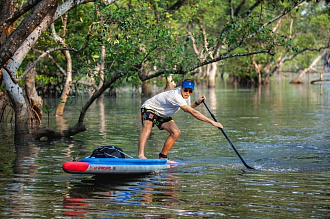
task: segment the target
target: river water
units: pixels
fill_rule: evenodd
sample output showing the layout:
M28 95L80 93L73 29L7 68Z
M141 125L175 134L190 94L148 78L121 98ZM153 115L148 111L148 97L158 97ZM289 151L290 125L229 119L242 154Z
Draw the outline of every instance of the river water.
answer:
M270 85L258 88L242 88L220 82L216 89L209 90L202 86L198 87L192 95L193 100L204 93L207 97L206 102L216 117L223 125L226 133L246 162L257 170L247 170L220 131L209 124L201 122L181 111L173 117L181 130L181 135L169 154L170 159L185 163L179 167L155 174L136 177L99 179L86 175L71 175L63 172L61 168L62 163L72 160L74 156L79 159L90 155L95 148L106 145L115 145L136 158L137 150L137 140L141 129L139 107L145 99L134 95L127 91L116 98L104 97L92 105L86 116L86 131L68 139L53 141L44 141L15 146L13 142L13 128L10 121L0 126L0 218L70 218L74 217L113 218L133 217L152 218L210 218L231 217L256 218L330 218L330 134L329 130L330 84L314 85L307 83L300 85L291 85L286 81L275 81ZM79 96L70 98L66 107L64 117L56 118L51 115L49 121L51 127L61 130L77 122L79 110L87 97ZM167 135L164 131L154 128L148 142L146 157L156 158ZM197 110L210 117L204 106L200 105ZM57 100L47 99L48 106L55 107ZM44 124L48 123L47 116L44 116Z

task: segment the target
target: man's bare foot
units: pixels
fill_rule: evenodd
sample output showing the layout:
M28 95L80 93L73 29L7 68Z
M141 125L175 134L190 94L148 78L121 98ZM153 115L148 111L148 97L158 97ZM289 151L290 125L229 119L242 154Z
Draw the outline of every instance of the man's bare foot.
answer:
M139 159L148 159L144 156L138 156Z

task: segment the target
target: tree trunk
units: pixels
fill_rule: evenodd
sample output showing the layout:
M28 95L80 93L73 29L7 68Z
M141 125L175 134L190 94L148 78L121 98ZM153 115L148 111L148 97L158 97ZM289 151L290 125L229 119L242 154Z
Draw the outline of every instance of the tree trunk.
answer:
M106 51L104 43L101 47L101 51L100 64L100 82L98 88L99 90L102 87L105 79L104 71L105 65L105 61Z
M325 55L326 51L325 49L318 57L316 57L309 67L306 68L302 71L300 73L297 78L294 79L289 83L294 84L298 84L303 83L302 81L302 77L317 64L320 59Z
M214 88L216 85L216 73L218 68L217 63L218 62L215 62L211 64L211 66L210 70L208 74L208 87L210 88Z
M261 72L259 66L255 61L254 57L252 56L251 55L252 63L256 72L258 76L258 84L260 85L262 81L261 74Z
M27 95L26 99L27 98L29 104L31 116L31 124L34 125L38 126L41 124L42 116L42 111L43 101L41 97L38 94L35 87L35 67L33 67L26 76L25 90Z
M27 105L25 101L22 88L17 85L19 84L15 84L11 79L8 72L3 70L2 72L6 89L10 100L12 102L15 114L15 139L20 138L26 138L30 134L29 119L29 114Z
M34 15L40 19L39 16L44 15L43 19L39 26L35 27L34 23L29 26L27 23L31 22L33 23L33 20L30 15L30 20L25 21L25 26L21 27L24 29L25 28L29 30L32 29L32 33L25 39L26 33L17 36L22 30L12 34L11 39L19 38L16 43L9 44L6 48L9 38L6 41L2 46L2 50L13 51L10 49L15 49L16 52L13 55L11 52L5 53L2 59L9 55L8 60L10 56L11 58L7 65L7 68L9 71L2 69L3 79L4 77L4 82L9 98L13 104L15 115L15 139L22 138L27 138L30 136L29 115L28 108L24 98L23 90L19 86L15 80L16 76L15 75L18 69L28 52L35 43L41 34L45 31L52 21L52 19L56 9L57 1L49 0L47 3L47 1L40 3L34 11ZM35 13L43 10L47 10L48 14L45 15L44 13L36 14Z
M55 114L57 116L62 116L64 111L65 105L69 94L71 90L72 80L72 60L70 52L68 50L64 50L62 51L65 56L67 62L66 71L66 79L62 93L60 99L60 101L57 107ZM53 23L51 26L52 33L54 37L56 42L60 43L62 46L66 47L65 41L59 36L57 34ZM63 25L64 27L66 26L64 25Z
M60 98L60 102L57 107L55 115L58 116L62 116L63 114L65 105L69 94L71 89L72 83L72 61L70 53L68 50L63 51L63 52L65 55L67 62L67 72L65 84Z
M62 52L66 55L65 56L67 61L67 72L65 84L60 98L60 102L57 107L55 115L58 116L62 116L64 111L65 105L69 94L71 90L72 82L72 61L71 56L69 51L66 50Z
M5 25L3 25L6 20L10 18L10 13L1 13L0 18L0 55L0 69L8 96L14 108L15 116L15 140L20 139L24 140L28 137L32 137L29 121L29 113L27 105L25 101L22 88L18 85L18 81L15 74L28 53L35 44L41 35L50 25L53 21L79 5L93 1L94 0L78 0L80 1L70 0L65 2L57 8L59 0L35 0L30 6L31 11L9 36L8 32L9 28ZM7 6L11 4L12 0L0 0L1 2L0 6L1 12ZM33 136L36 137L38 131L42 132L46 130L39 129L39 130L33 130ZM112 4L116 0L108 0L106 4ZM84 129L83 124L79 123L80 130ZM54 133L54 136L63 136L63 134Z
M147 81L143 81L142 84L142 95L148 97L152 96L151 95L151 84L149 80L145 80Z
M171 90L173 90L175 88L176 84L173 80L172 82L172 77L170 74L167 78L166 76L166 85L164 90L166 91Z
M144 80L146 81L142 81L142 90L141 92L142 96L150 97L152 92L151 91L151 85L150 80ZM140 74L142 77L150 75L149 74L149 69L145 67L141 70Z
M315 82L326 81L330 81L330 80L324 80L323 77L323 73L325 73L326 69L329 64L330 60L330 53L327 53L325 56L325 63L324 63L322 71L320 73L320 78L317 80L315 80L311 81L311 84L314 84Z

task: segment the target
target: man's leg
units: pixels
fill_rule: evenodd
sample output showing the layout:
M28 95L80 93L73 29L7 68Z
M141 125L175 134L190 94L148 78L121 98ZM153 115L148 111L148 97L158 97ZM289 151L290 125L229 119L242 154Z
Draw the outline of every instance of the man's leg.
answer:
M138 158L142 159L146 159L146 158L144 154L144 150L146 146L147 140L151 132L152 127L153 123L153 122L148 120L144 120L143 123L142 131L139 137L138 154Z
M178 138L179 138L180 134L181 133L179 128L173 120L168 122L163 123L161 127L169 132L170 135L169 136L166 140L164 144L164 146L161 152L162 154L167 155L167 154Z

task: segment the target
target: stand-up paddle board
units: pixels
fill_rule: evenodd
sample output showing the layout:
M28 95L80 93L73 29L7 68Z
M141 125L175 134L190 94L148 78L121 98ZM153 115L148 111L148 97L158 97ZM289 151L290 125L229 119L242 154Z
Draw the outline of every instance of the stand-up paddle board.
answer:
M158 172L162 170L178 166L179 164L178 162L166 160L167 159L144 159L122 158L84 158L80 161L71 161L65 162L62 166L63 170L68 173L77 174L142 174L147 173Z
M65 162L62 166L63 170L68 173L79 174L93 174L97 175L106 174L143 174L147 173L158 172L162 170L174 167L179 165L179 162L172 161L165 159L135 159L125 153L119 148L115 146L102 146L101 148L95 149L90 157L84 158L79 161L71 161ZM126 158L125 155L129 157L131 158Z

